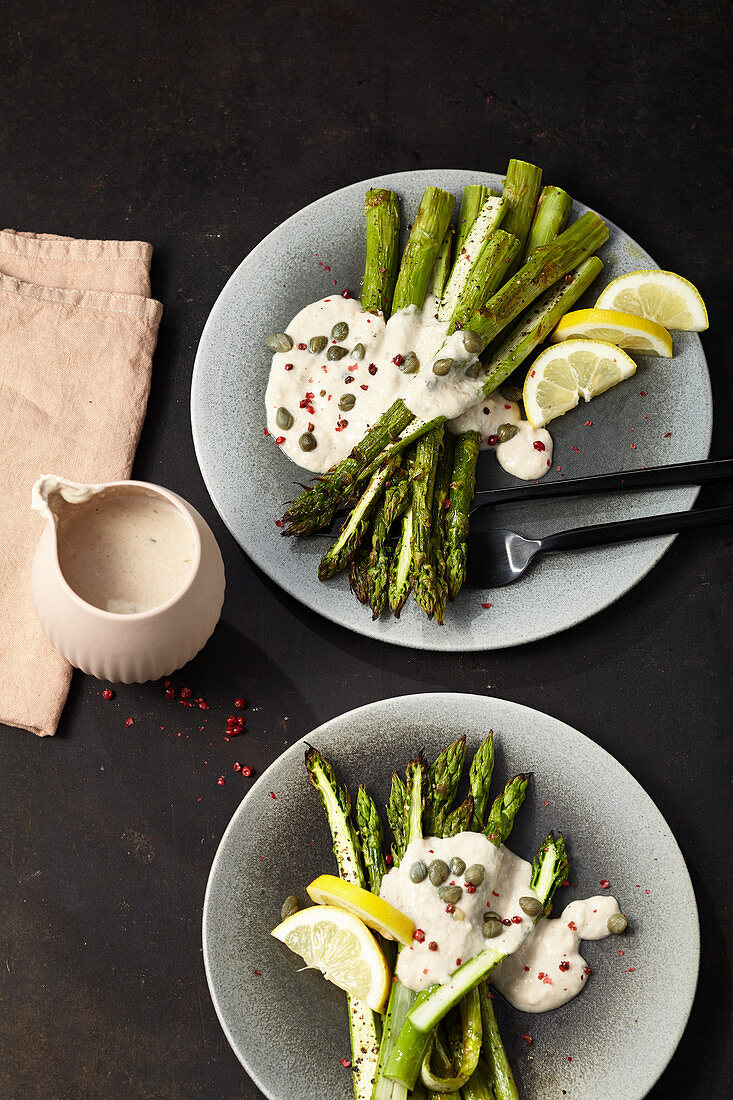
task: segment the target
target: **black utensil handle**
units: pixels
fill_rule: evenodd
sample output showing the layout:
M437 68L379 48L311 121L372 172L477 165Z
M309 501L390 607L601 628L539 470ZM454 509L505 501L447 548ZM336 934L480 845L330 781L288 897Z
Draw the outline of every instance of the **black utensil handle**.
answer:
M672 534L687 530L733 522L733 504L702 510L672 513L583 527L551 535L541 540L541 551L553 551L565 549L574 549L642 538Z
M705 483L733 479L733 458L704 460L645 468L567 480L515 486L503 489L483 490L476 492L470 511L474 511L487 504L507 503L513 501L547 498L634 489L657 488L687 485L701 485Z

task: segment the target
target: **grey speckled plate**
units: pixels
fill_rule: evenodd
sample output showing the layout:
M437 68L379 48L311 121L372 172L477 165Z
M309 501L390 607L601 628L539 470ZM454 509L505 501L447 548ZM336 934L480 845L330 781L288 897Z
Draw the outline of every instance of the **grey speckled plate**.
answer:
M563 630L593 615L626 592L650 570L673 540L666 538L543 557L517 585L491 592L465 591L448 610L444 628L430 622L411 600L399 621L385 617L376 623L350 592L344 575L323 585L316 579L317 564L326 544L323 538L280 539L275 523L308 474L293 465L263 433L265 392L270 362L265 336L281 329L307 303L345 286L359 292L364 253L363 195L369 186L387 186L403 196L403 223L407 225L427 184L438 185L460 196L463 185L478 181L499 188L500 176L457 170L420 171L382 176L344 188L311 204L278 227L241 263L224 288L207 321L197 353L192 388L192 426L198 461L214 504L236 540L258 566L292 596L329 619L365 635L409 647L450 651L489 649L528 642ZM674 360L642 359L636 377L552 424L556 467L547 477L575 476L707 457L711 430L711 398L706 363L697 334L675 334ZM529 536L540 536L569 527L692 507L698 490L683 489L508 506L497 511L499 522ZM610 239L600 254L607 266L581 305L592 305L604 284L623 272L658 265L629 237L609 221ZM512 483L489 453L481 458L480 487ZM587 208L576 202L574 217Z
M650 798L624 768L595 743L562 722L513 702L462 694L422 694L376 702L333 719L293 746L262 775L235 813L215 857L204 902L203 939L207 977L217 1013L233 1049L261 1090L272 1100L310 1100L317 1095L336 1100L353 1098L350 1075L338 1062L350 1054L344 995L315 972L299 972L298 958L270 937L284 897L293 892L305 899L305 886L320 873L336 871L325 819L302 762L306 742L317 746L332 762L352 793L362 781L381 805L386 799L393 768L402 769L421 748L432 760L451 738L465 733L471 753L490 727L497 741L496 786L518 771L533 771L534 783L511 836L511 848L529 859L550 828L562 830L569 842L571 886L557 894L556 910L575 898L596 894L604 877L629 919L633 934L584 945L584 954L594 975L577 1000L547 1015L520 1014L501 1003L500 1022L522 1096L556 1100L564 1091L575 1100L640 1100L658 1079L678 1044L693 1002L699 962L699 937L695 899L684 861L670 830ZM668 953L682 925L689 933L683 950ZM520 1038L528 1033L534 1039L531 1047Z

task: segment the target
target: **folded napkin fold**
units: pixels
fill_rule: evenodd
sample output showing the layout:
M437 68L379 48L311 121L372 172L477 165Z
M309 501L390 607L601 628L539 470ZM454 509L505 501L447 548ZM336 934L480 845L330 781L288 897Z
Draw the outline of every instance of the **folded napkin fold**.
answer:
M147 403L152 361L163 306L150 297L149 270L153 247L137 241L93 241L7 230L0 232L0 723L24 728L42 736L54 734L68 691L72 666L49 644L37 621L30 597L30 575L35 548L43 529L43 520L30 510L31 486L41 474L54 473L79 482L101 482L129 477Z

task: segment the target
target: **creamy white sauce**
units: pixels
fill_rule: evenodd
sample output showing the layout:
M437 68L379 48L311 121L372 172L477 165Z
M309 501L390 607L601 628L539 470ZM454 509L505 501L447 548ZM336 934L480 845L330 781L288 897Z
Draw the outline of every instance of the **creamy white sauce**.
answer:
M523 480L535 480L545 475L552 465L553 441L547 429L533 429L529 422L522 419L518 403L503 396L498 392L474 404L461 415L448 423L449 430L457 434L470 430L478 431L481 436L480 450L494 450L500 465L505 471ZM514 438L504 443L493 444L488 441L494 439L500 426L509 423L519 430Z
M609 935L607 924L609 916L620 911L616 899L610 896L598 896L570 903L559 918L540 920L532 934L503 962L492 972L491 981L515 1008L528 1012L544 1012L561 1006L576 996L584 987L591 972L579 950L580 940L597 940Z
M334 295L308 305L295 316L285 330L294 342L291 350L274 354L266 395L267 431L293 462L313 472L323 472L346 457L380 415L400 396L414 415L426 419L440 415L448 417L450 430L461 431L470 427L481 432L484 449L493 430L486 430L484 407L494 408L481 394L481 379L467 377L465 372L477 359L464 350L461 332L446 336L447 322L437 321L437 299L429 294L421 311L415 306L396 312L386 323L381 315L364 312L358 300ZM512 402L513 412L493 424L515 423L521 428L515 439L493 448L502 466L516 476L527 479L540 478L551 466L552 442L548 431L534 432L526 422L521 421L517 404ZM459 364L443 377L435 374L431 368L437 358L452 358ZM404 374L398 362L412 351L421 364L418 373ZM317 355L308 350L309 340L317 336L328 337L328 345ZM330 337L332 328L341 321L348 325L348 335L338 342ZM277 411L283 407L294 420L288 429L277 424ZM337 345L348 350L341 360L328 360L327 350ZM303 451L299 441L308 432L317 440L315 449ZM357 399L351 409L339 409L339 401L347 394ZM357 344L363 344L364 356L359 361L351 353ZM536 439L545 444L545 453L534 447ZM467 403L477 407L465 412Z
M150 610L163 604L177 593L190 575L194 556L194 536L190 525L179 509L163 497L142 491L92 492L85 503L79 503L65 513L58 526L58 550L60 567L66 581L81 599L100 609L121 614L131 614Z
M500 952L514 952L535 927L519 905L519 897L537 897L530 886L531 864L517 856L503 845L497 849L482 833L462 832L451 838L426 838L410 842L399 866L389 871L382 881L381 896L410 917L424 934L423 943L417 940L400 951L395 972L402 984L417 991L435 983L445 984L459 965L487 947ZM409 870L418 859L427 865L439 858L449 864L452 857L459 857L466 865L481 864L485 869L484 881L470 893L463 877L450 874L444 885L454 884L463 888L462 896L455 906L464 912L464 920L457 920L438 896L438 889L427 876L421 883L412 883ZM509 922L500 936L488 940L482 935L483 913L492 910ZM431 942L438 946L431 950Z

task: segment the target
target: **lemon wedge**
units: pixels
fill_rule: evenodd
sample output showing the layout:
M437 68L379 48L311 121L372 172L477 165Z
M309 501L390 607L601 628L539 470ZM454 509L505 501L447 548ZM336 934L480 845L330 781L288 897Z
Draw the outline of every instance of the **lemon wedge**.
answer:
M331 875L321 875L307 887L307 892L313 901L320 905L333 905L352 913L365 924L387 938L408 946L412 943L415 928L414 921L380 897L358 886Z
M667 330L657 322L629 313L623 313L616 310L595 308L570 312L562 318L549 338L554 343L573 338L582 338L607 342L639 354L671 358L673 353L672 340Z
M570 339L544 349L530 368L524 382L523 397L526 416L533 428L539 428L577 406L581 396L588 401L636 373L636 364L627 353L615 345L598 340Z
M380 1014L385 1010L391 986L391 971L375 938L363 923L353 914L335 906L316 905L294 913L274 929L271 934L304 960L308 967L319 969L326 979Z
M621 276L614 280L603 290L596 303L596 309L611 309L633 314L656 322L671 330L705 331L708 327L708 316L706 306L697 288L689 281L673 272L657 269L637 271Z

